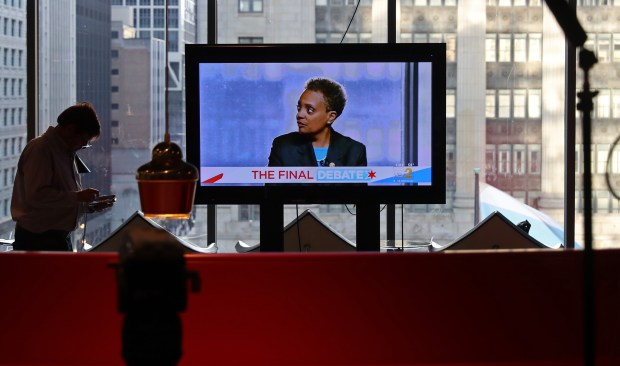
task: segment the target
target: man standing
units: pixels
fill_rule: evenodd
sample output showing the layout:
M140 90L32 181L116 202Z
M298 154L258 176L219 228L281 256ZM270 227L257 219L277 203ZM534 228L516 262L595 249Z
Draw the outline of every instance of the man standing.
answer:
M75 161L77 151L90 146L91 142L100 136L101 130L100 124L94 108L89 102L80 102L64 110L57 118L57 126L48 128L44 134L28 142L20 156L12 194L11 212L13 220L16 221L15 232L14 250L72 251L70 234L77 226L78 220L84 213L98 211L111 207L114 200L98 201L99 191L93 188L83 189Z

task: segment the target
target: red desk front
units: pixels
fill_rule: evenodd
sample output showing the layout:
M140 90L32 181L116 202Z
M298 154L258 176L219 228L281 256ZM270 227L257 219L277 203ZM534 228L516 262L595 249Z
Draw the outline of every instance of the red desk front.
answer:
M179 365L542 365L581 365L583 356L582 253L574 251L538 251L534 252L405 254L399 253L202 255L186 257L188 269L199 271L203 290L189 295L188 310L182 314L184 355ZM123 318L117 311L115 271L109 265L118 261L115 254L52 254L15 252L0 254L0 365L121 365L121 326ZM598 365L620 365L620 251L596 252L596 332Z

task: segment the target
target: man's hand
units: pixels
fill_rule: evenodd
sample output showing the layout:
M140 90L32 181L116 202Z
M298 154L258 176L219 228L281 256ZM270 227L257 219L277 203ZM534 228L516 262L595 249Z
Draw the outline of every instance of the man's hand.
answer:
M114 202L115 201L109 200L107 201L96 201L88 204L89 212L97 212L102 211L109 208L113 206Z
M77 192L77 198L79 202L84 202L89 203L94 201L99 195L99 191L95 189L91 188L88 188Z

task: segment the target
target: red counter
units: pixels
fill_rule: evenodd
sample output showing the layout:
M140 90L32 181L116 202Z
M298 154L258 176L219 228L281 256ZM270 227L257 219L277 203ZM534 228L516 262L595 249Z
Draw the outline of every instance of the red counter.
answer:
M199 271L203 290L189 295L188 310L182 314L184 355L179 365L546 365L581 365L583 354L583 294L582 253L577 251L537 251L531 252L407 254L398 253L194 255L186 256L188 269ZM121 365L121 326L123 318L117 311L115 270L109 266L118 260L113 254L52 254L0 253L0 365ZM620 365L620 250L595 251L597 365Z

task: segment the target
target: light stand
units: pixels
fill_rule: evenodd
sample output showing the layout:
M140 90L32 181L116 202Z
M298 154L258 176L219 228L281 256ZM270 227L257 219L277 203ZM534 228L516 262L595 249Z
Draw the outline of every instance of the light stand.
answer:
M581 111L582 119L582 140L584 155L583 189L584 193L584 240L583 263L584 293L584 366L594 366L596 361L595 352L596 344L595 337L596 333L595 324L595 300L593 252L592 217L591 138L591 112L593 108L593 98L597 95L597 91L591 91L589 81L589 70L598 62L593 52L585 49L584 45L587 39L587 35L577 19L574 1L571 6L564 0L546 0L546 3L562 29L567 39L574 46L580 48L579 57L579 66L583 72L583 89L578 94L579 101L577 109Z

